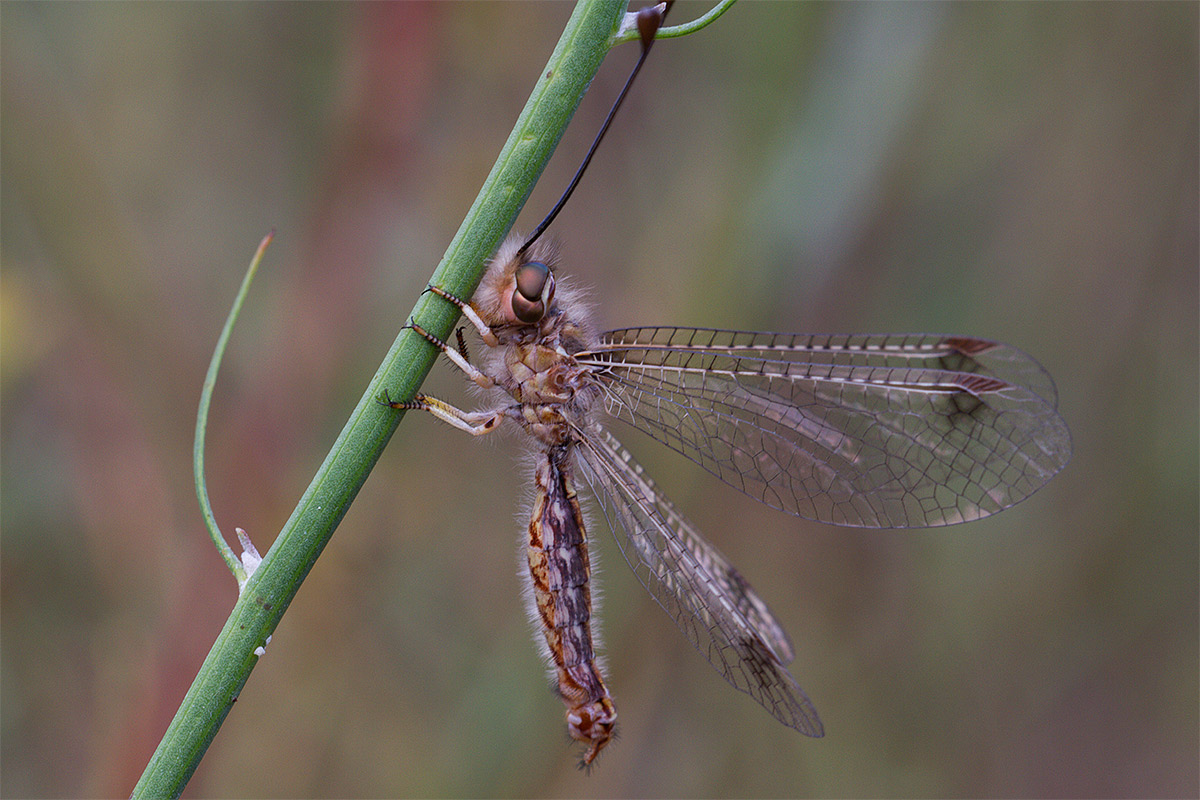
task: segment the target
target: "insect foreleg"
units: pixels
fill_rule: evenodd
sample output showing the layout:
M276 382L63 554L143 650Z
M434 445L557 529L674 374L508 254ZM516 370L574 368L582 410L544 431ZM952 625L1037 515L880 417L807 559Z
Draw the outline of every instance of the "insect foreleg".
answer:
M416 394L411 401L393 402L385 393L380 402L396 410L414 410L425 411L458 429L476 436L489 433L496 429L505 416L504 411L465 412L441 400L421 394Z
M498 346L498 340L488 324L484 321L471 305L441 288L430 284L428 290L456 306L476 329L484 343L490 347Z
M410 322L409 327L440 350L445 356L461 370L475 383L483 388L490 388L495 385L495 381L477 368L468 361L464 354L453 348L414 322Z

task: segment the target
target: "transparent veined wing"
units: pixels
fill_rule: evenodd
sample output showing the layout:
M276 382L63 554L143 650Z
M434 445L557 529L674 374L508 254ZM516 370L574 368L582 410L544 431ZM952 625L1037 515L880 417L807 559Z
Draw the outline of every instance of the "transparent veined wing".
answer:
M1067 463L1071 449L1069 431L1056 410L1057 397L1052 380L1035 360L1013 347L980 339L931 335L804 335L683 328L634 328L607 332L599 346L575 356L603 385L608 412L688 457L723 481L770 506L813 520L861 527L923 527L953 524L980 518L1016 504L1040 488Z
M712 666L734 687L751 695L781 722L809 736L823 736L823 728L814 707L785 666L794 656L790 640L767 606L723 555L701 537L693 525L662 495L627 451L607 432L597 428L582 433L577 450L585 478L597 498L622 553L637 578Z

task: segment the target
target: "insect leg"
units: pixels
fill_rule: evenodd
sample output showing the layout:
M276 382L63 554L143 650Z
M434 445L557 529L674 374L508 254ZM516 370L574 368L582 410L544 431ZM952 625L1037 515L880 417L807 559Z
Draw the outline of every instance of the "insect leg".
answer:
M441 400L422 394L416 394L411 401L397 402L391 401L386 391L378 402L396 410L414 410L425 411L442 421L458 429L476 436L489 433L496 429L505 416L504 411L465 412Z
M469 362L469 353L463 333L463 329L461 326L456 329L456 338L459 352L465 360Z
M483 320L471 305L441 288L430 285L427 290L456 306L461 312L472 324L476 329L484 343L491 347L498 346L498 340L488 324Z
M422 337L439 349L453 363L461 370L475 383L483 388L489 388L495 385L495 381L470 363L464 355L414 322L410 322L409 327Z

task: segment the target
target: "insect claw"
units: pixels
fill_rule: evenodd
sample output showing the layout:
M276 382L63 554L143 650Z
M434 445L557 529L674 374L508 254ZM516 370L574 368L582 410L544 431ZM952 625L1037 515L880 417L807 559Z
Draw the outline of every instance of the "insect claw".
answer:
M426 397L418 393L409 401L395 401L391 400L389 392L385 389L381 394L381 398L377 398L377 402L387 407L398 410L428 410L428 403Z
M394 401L390 397L389 392L385 389L382 393L381 398L377 398L377 402L381 405L394 409L398 409L405 405L406 403Z

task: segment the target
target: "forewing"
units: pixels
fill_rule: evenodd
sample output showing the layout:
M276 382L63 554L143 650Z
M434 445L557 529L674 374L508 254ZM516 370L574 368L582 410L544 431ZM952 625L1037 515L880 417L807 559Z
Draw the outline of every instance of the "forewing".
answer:
M608 412L690 458L723 481L770 506L814 520L862 527L923 527L953 524L980 518L1016 504L1041 487L1067 463L1071 449L1069 431L1055 408L1057 400L1052 380L1035 360L1008 345L973 338L926 335L799 335L682 328L639 328L606 332L599 347L576 355L604 387Z
M781 722L809 736L823 736L822 726L813 706L785 666L794 657L791 642L766 605L725 557L702 538L694 526L667 500L615 439L602 429L583 433L578 450L585 478L592 487L625 558L638 579L713 667L734 687L751 695Z

